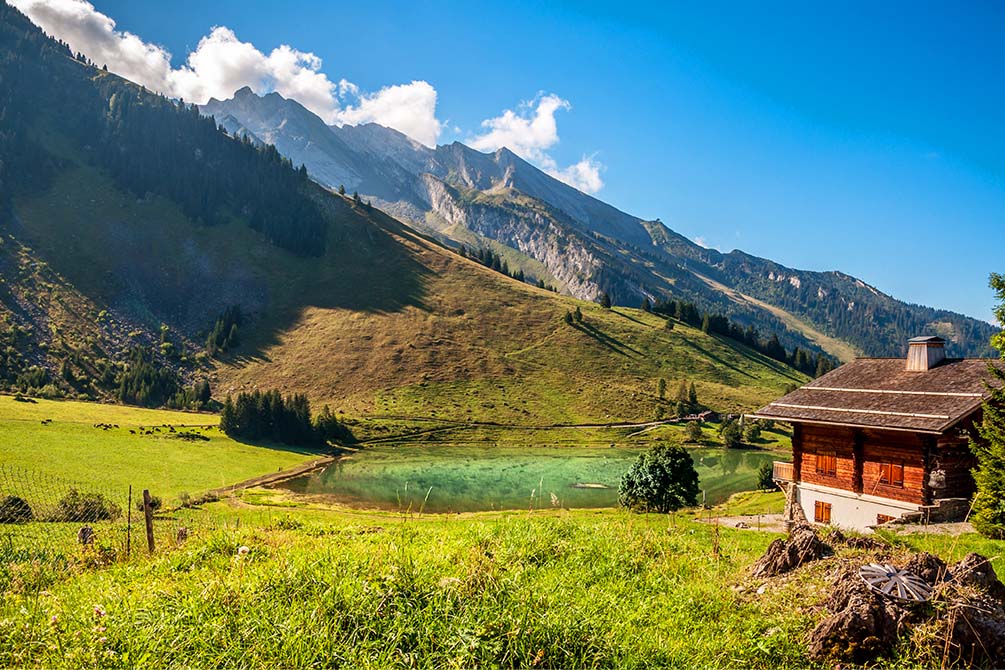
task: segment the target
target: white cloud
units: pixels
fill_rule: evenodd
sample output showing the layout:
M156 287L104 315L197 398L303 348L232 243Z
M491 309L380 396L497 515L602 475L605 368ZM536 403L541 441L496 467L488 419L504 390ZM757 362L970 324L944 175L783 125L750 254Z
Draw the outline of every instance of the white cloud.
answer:
M570 103L556 95L539 93L534 99L520 103L517 111L505 110L500 116L483 121L481 125L485 132L470 138L467 143L473 148L483 151L493 151L505 147L527 160L534 163L553 177L586 193L596 193L604 186L600 174L605 167L592 156L584 156L579 162L561 169L547 151L559 142L557 123L555 115L558 110L571 110Z
M414 81L408 84L388 86L375 93L358 95L358 103L335 113L332 123L357 125L371 121L396 129L428 146L434 146L444 125L436 118L437 91L426 81ZM354 93L359 91L353 85Z
M362 93L356 85L344 79L334 83L321 69L322 61L317 55L282 44L267 55L250 43L240 41L233 31L223 26L214 27L199 43L181 68L172 68L170 53L162 47L145 42L134 34L117 30L114 20L98 11L87 0L11 0L12 4L48 33L68 43L73 51L81 51L97 64L107 64L111 71L166 95L201 104L213 97L224 99L246 85L259 94L275 91L286 97L295 99L330 124L375 122L398 130L429 146L434 146L442 128L435 115L436 90L425 81L386 87L373 94Z

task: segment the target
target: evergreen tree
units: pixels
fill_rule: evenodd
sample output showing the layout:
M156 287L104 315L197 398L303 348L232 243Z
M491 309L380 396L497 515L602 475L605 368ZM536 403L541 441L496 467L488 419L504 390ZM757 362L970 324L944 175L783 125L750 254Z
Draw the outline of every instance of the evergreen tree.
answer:
M687 405L689 401L689 397L687 380L681 380L675 399L678 402Z
M983 420L977 427L979 439L971 440L971 448L977 459L977 466L973 473L977 489L977 493L973 503L972 519L975 527L981 534L994 539L1005 539L1005 370L999 365L989 364L989 372L994 381L990 396L983 405ZM989 285L995 291L999 304L995 310L995 316L1000 326L1005 329L1005 276L992 272ZM1003 330L992 337L991 345L1002 352L1001 356L1005 360L1005 330Z
M340 184L338 188L338 191L339 195L344 196L346 195L346 190L344 186L345 185Z
M691 381L688 391L688 402L692 408L696 408L699 404L695 385Z
M666 381L663 377L658 380L658 387L657 389L658 393L658 397L660 400L664 400L666 395L666 388L667 386Z
M583 320L583 315L579 306L577 305L573 313L573 317L576 322L581 323Z
M602 292L599 303L602 307L607 308L611 308L612 304L611 298L607 292Z

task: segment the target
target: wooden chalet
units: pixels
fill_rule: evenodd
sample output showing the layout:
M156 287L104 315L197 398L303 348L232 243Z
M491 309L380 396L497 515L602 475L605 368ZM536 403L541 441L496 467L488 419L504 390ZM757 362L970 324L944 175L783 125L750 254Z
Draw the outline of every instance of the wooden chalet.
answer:
M987 359L946 359L945 341L937 337L912 338L906 359L860 359L850 362L757 411L751 417L792 423L793 462L775 464L775 479L787 494L786 513L790 522L804 520L859 530L895 520L949 520L965 515L975 488L971 473L974 463L968 444L974 424L979 421L989 379Z

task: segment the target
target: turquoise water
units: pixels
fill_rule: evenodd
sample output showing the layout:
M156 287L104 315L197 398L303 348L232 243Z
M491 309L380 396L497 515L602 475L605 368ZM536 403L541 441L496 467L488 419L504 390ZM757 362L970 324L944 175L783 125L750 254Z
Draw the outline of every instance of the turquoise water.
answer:
M355 507L432 512L461 512L552 507L597 508L616 506L619 480L639 454L641 449L601 447L486 447L481 446L409 447L367 448L324 469L275 485L295 493L326 497ZM708 504L721 502L734 492L756 488L756 472L762 462L771 462L777 455L761 450L690 449Z

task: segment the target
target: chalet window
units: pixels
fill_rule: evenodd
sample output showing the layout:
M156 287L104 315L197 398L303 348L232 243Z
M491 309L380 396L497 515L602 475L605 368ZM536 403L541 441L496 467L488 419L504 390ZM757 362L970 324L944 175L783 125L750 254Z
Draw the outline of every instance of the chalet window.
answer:
M823 524L829 524L831 520L831 514L832 504L820 501L815 501L814 520L815 522Z
M881 462L880 467L880 483L886 485L903 487L904 483L904 467L903 462Z
M818 453L816 456L816 473L825 476L836 476L836 454Z

